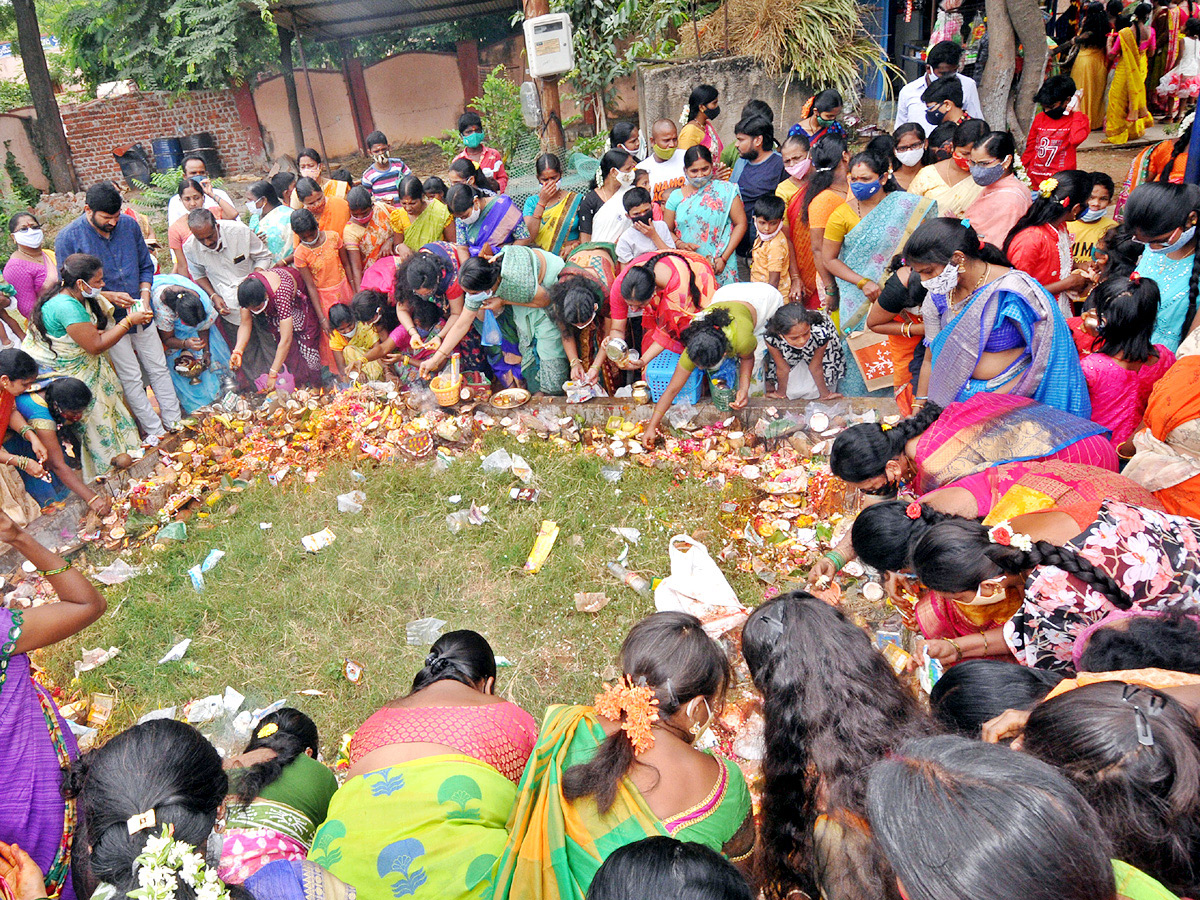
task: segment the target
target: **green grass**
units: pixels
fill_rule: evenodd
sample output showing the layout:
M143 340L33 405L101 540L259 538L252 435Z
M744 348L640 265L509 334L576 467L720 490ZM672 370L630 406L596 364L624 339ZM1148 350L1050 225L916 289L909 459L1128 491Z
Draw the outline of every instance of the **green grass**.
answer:
M477 454L466 454L445 471L406 462L369 469L365 485L352 481L349 464L336 464L311 486L292 479L277 489L264 480L222 501L208 518L188 521L189 541L141 554L153 569L109 591L109 612L86 632L43 653L40 660L59 685L67 685L81 646L119 646L122 655L72 684L67 691L116 693L119 705L105 733L126 727L150 710L221 692L228 684L246 695L251 710L282 697L315 718L328 760L341 739L383 703L407 691L429 648L406 644L406 622L430 616L482 632L513 667L500 670L498 691L538 716L548 703L585 700L593 695L631 625L653 610L653 601L616 582L604 568L624 546L609 526L637 527L643 533L627 564L649 576L668 574L667 539L676 532L718 531L720 492L691 477L674 484L671 473L630 463L616 486L600 478L601 459L534 440L522 446L502 435L488 438L483 452L502 446L527 458L544 495L538 505L508 500L515 477L483 475ZM444 522L454 494L490 507L489 522L452 535ZM521 572L543 518L557 520L561 532L550 558L537 576ZM186 571L215 547L227 553L208 574L204 593L195 593ZM571 596L577 591L605 591L612 600L599 614L577 613ZM357 488L367 493L366 509L358 515L337 513L335 495ZM300 537L328 526L338 541L315 555L302 551ZM764 587L750 576L730 575L731 582L747 605L761 601ZM157 660L185 636L194 640L184 661L158 666ZM344 657L365 665L365 679L355 686L341 674ZM325 691L324 697L296 695L305 688ZM707 540L714 555L722 546L714 536Z

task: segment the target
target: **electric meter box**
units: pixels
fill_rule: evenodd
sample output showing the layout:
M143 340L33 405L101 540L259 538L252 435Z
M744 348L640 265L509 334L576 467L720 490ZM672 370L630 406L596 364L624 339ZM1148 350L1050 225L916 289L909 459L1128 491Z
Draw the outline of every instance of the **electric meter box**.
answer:
M566 13L553 13L525 20L523 27L530 75L536 79L565 74L574 68L571 21Z

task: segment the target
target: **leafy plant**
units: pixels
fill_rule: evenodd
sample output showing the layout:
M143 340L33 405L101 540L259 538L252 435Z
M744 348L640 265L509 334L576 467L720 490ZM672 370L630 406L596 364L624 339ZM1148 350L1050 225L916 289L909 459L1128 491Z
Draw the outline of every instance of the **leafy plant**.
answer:
M519 86L504 76L504 67L499 65L484 78L482 95L471 100L467 105L478 112L483 123L488 145L499 149L506 161L513 159L522 144L527 144L531 131L524 123L521 110ZM462 140L457 131L446 129L441 138L431 137L425 139L424 143L437 146L449 162L462 150Z
M114 79L132 79L140 88L175 91L217 88L242 81L263 68L269 68L276 56L275 35L266 0L174 0L165 4L146 4L140 0L90 0L69 10L62 18L62 36L69 58L90 86Z
M4 169L9 178L13 196L27 207L31 207L37 204L41 196L41 191L32 185L29 181L10 148L11 141L4 141L5 156Z
M0 110L7 111L12 109L30 105L32 101L28 86L25 82L7 81L0 81Z
M884 57L880 48L868 34L864 25L862 7L854 0L725 0L725 4L697 23L697 29L685 28L680 31L681 52L685 55L700 55L724 48L726 16L731 52L750 56L770 71L791 73L800 81L819 88L833 87L847 95L855 94L865 74L878 71L887 75L897 70Z
M582 135L576 139L573 149L578 152L591 157L597 158L601 155L608 140L608 132L600 132L594 135L586 136Z

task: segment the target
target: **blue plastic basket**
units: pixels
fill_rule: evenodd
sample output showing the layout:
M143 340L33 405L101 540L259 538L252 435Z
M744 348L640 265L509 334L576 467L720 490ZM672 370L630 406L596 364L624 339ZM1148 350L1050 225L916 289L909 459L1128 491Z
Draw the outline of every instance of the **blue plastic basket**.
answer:
M659 400L673 377L680 355L664 349L644 368L644 374L650 390L652 398L655 402ZM701 370L695 369L671 405L686 403L699 403L701 390Z

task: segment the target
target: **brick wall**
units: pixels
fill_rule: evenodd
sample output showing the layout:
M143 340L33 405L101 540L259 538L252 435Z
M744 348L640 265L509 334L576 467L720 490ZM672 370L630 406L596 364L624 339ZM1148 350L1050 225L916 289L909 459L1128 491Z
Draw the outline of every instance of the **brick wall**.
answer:
M222 91L195 91L180 95L161 92L132 93L62 108L62 115L76 170L84 186L103 179L118 179L121 171L112 153L114 149L140 143L152 157L151 141L157 138L178 137L199 132L211 132L227 174L261 173L263 161L261 137L254 133L239 113L234 90Z

